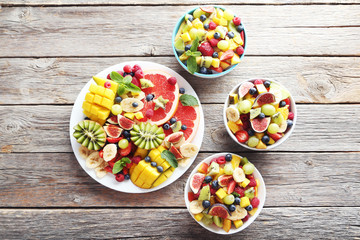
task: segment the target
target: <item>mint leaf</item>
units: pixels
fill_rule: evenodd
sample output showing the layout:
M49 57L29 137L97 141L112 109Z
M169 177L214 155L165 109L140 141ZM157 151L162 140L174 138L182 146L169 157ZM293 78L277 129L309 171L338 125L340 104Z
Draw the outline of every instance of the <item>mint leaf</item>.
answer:
M110 74L110 78L116 82L118 83L122 83L123 77L124 76L121 76L118 72L112 71Z
M192 43L192 47L191 45L190 51L193 52L197 51L197 49L199 45L199 39L197 36L193 42Z
M125 157L120 160L123 161L125 163L131 163L131 160L127 157Z
M117 94L120 96L124 94L126 90L124 85L120 83L117 90Z
M115 174L119 173L126 165L126 163L131 163L131 160L129 158L125 157L116 162L115 163L112 170L112 173Z
M133 93L137 93L141 92L141 89L137 86L132 83L130 83L125 86L125 87L127 91L131 91Z
M240 196L237 192L233 192L232 195L234 195L236 197L240 197Z
M186 54L184 55L191 56L192 53L191 50L188 50L184 53Z
M191 55L192 56L196 57L201 56L201 52L199 51L194 51L196 52L192 52Z
M176 158L173 153L172 154L169 150L165 150L161 152L161 158L165 159L172 167L176 168L178 167L178 163L176 159Z
M197 106L199 105L198 101L194 96L186 94L184 94L180 96L180 100L183 106Z
M131 83L132 79L133 78L129 75L128 75L124 78L123 77L123 82L125 85L129 85L127 84Z
M187 61L187 67L188 69L191 74L194 74L197 69L197 67L196 58L194 56L190 56Z

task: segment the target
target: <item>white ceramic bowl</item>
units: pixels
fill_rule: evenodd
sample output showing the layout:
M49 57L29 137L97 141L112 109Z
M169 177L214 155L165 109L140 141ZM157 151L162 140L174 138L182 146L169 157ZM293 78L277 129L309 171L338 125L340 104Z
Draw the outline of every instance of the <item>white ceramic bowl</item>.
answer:
M219 153L211 155L199 163L193 170L189 176L185 186L184 196L185 200L186 206L190 214L196 222L206 229L212 232L225 235L232 234L239 232L243 230L249 226L257 217L260 213L263 208L265 202L266 196L266 189L264 181L259 171L255 167L254 173L254 177L259 180L260 184L258 188L258 198L260 202L258 209L254 215L249 217L248 221L245 222L241 227L237 229L232 225L232 226L229 232L227 232L213 224L208 226L204 224L200 221L200 222L195 219L193 214L190 212L189 205L190 203L188 199L188 192L191 192L190 185L190 181L191 177L196 173L202 162L204 162L209 164L212 159L227 155L227 151L222 153ZM242 157L236 154L230 153L230 154L234 155ZM249 161L251 162L251 158Z
M268 80L279 85L288 91L282 84L276 81L271 79L259 78L253 78L255 79L250 79L242 82L237 85L231 90L227 96L224 106L223 113L223 118L225 126L226 129L231 138L238 144L243 147L251 150L260 151L267 151L274 148L278 146L284 142L289 138L293 131L295 127L297 119L297 113L296 104L294 99L290 92L290 104L291 110L294 114L293 125L285 134L282 138L273 144L271 145L267 145L267 149L259 149L250 147L246 144L242 143L239 142L235 136L231 131L227 125L226 110L229 105L229 96L230 94L235 92L237 93L239 86L245 82L252 82L256 80L257 79Z

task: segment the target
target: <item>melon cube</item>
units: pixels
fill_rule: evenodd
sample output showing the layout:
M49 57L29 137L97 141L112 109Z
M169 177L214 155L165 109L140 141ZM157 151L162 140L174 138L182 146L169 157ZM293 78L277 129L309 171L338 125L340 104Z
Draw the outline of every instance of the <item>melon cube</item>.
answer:
M240 203L240 207L244 208L250 205L250 201L248 197L242 197Z
M244 189L250 182L250 180L246 178L245 179L242 183L241 181L241 185Z
M213 68L218 68L220 65L220 60L217 58L213 58L212 61L211 66L215 67Z
M215 30L211 30L206 33L206 38L209 40L213 39L214 37Z
M252 210L248 212L252 217L256 212L257 210L257 208L253 208Z
M243 45L243 41L240 35L238 35L233 38L234 42L235 42L240 45Z
M92 93L96 94L97 92L97 85L93 84L91 84L89 88L89 91Z
M231 59L231 65L234 65L240 63L241 60L240 59L239 55L238 55L235 53Z
M91 113L91 109L92 105L90 102L84 101L82 107L83 109L89 113ZM87 116L89 117L88 114Z
M221 199L223 199L226 195L227 197L227 192L222 188L220 188L220 189L216 191L216 195Z
M109 99L104 97L103 99L102 97L101 105L106 108L110 110L111 110L111 109L113 105L113 101ZM110 91L112 92L111 89Z
M255 85L257 89L259 94L267 92L267 90L263 84L261 83L262 84L257 84Z
M236 228L238 228L242 226L243 225L243 221L241 219L239 220L233 221L234 224Z
M200 21L193 23L193 26L197 29L204 29L203 25L204 24Z
M100 106L99 106L95 104L94 104L91 106L90 113L93 114L97 116L98 113L100 109Z
M224 18L221 18L220 21L219 25L223 26L227 26L228 25L228 21Z
M92 103L95 95L89 92L88 92L85 97L85 101L89 101L88 102Z
M191 38L188 32L181 34L181 36L180 37L184 40L182 41L187 42L191 40Z

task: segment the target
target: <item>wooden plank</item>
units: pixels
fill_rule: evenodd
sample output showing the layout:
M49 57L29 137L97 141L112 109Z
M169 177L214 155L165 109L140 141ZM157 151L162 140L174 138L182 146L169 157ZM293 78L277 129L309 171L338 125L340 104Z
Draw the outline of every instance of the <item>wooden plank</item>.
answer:
M206 230L194 221L186 209L54 209L39 210L13 209L1 209L0 214L0 222L3 228L0 234L1 239L21 239L25 238L56 239L60 238L109 239L125 238L164 239L212 239L219 238L219 236ZM347 208L325 207L323 208L265 208L254 222L244 231L238 234L226 236L227 239L248 239L256 238L261 239L268 239L270 234L273 239L293 239L295 235L297 239L311 239L315 236L321 239L356 239L360 237L359 228L360 221L359 214L360 208ZM271 233L265 230L271 228Z
M200 161L213 154L209 153L200 153L195 162L185 174L174 183L163 189L152 193L142 194L128 194L114 191L103 186L93 180L80 166L72 153L40 153L34 154L27 153L23 154L0 154L0 176L2 180L0 186L0 207L133 207L184 207L184 187L191 171ZM359 152L357 153L240 153L238 154L248 157L255 165L262 174L266 185L267 193L265 206L269 207L278 206L328 206L351 207L360 206L360 171L358 167ZM338 195L344 196L339 200Z
M113 6L109 7L48 7L44 8L20 7L3 7L0 16L2 34L0 36L0 56L25 56L30 57L53 56L137 56L172 55L171 40L171 32L179 17L186 11L192 8L191 6ZM360 34L359 5L327 5L315 6L311 5L295 6L232 6L234 12L240 12L248 33L248 55L286 55L359 56ZM146 30L138 25L150 27Z
M0 136L0 147L3 152L11 151L14 152L72 152L69 140L69 131L68 127L72 106L53 106L44 105L40 106L0 106L0 111L2 114L0 121L0 126L3 126ZM298 105L298 122L292 136L284 143L271 151L360 151L360 142L356 140L360 134L360 129L356 123L360 118L360 105L351 104L334 105ZM232 140L225 130L222 116L223 104L203 104L205 119L205 131L203 144L201 148L202 151L243 151L245 150Z
M347 102L360 103L360 84L358 80L360 76L360 58L352 57L254 57L248 56L235 70L220 79L208 80L202 80L187 73L176 61L173 57L140 57L102 58L42 58L38 59L30 58L6 58L0 59L0 81L5 83L0 89L0 104L72 104L85 83L90 80L91 74L96 74L106 67L120 62L136 60L157 62L173 69L185 77L197 92L202 103L222 103L233 86L245 79L260 77L265 77L277 80L284 84L290 91L298 103L343 103ZM39 79L45 80L39 83Z

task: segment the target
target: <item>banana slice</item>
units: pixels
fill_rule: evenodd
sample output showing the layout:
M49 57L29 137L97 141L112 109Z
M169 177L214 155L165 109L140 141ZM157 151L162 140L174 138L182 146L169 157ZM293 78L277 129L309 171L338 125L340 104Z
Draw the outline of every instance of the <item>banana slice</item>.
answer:
M126 112L137 112L141 110L144 106L144 103L138 99L134 98L126 98L121 101L121 106L123 111Z
M141 100L145 98L145 94L142 90L138 95L133 95L135 99Z
M196 155L198 153L199 149L197 145L189 143L185 144L184 144L180 146L180 150L181 154L185 157L192 157Z
M190 207L190 212L193 214L197 214L202 212L204 209L203 205L202 204L202 200L192 200L194 201L190 202L189 209Z
M279 127L279 131L277 131L282 133L286 131L287 127L287 121L282 121Z
M85 162L87 167L93 169L99 166L103 161L102 157L101 159L98 152L94 152L92 153L86 158L86 162Z
M189 163L190 158L185 158L178 160L178 163L180 167L184 167L188 165Z
M239 120L240 119L240 115L239 110L234 107L231 106L226 109L226 116L229 121L235 122Z
M238 183L242 182L244 181L246 177L244 172L243 169L242 169L238 167L234 169L233 174L233 179Z
M104 161L99 165L99 166L95 168L95 172L97 177L99 178L103 178L107 173L107 170L106 172L105 167L109 166L108 165L108 163Z
M229 216L228 219L234 221L242 219L247 216L247 212L245 208L243 208L238 205L236 205L236 209L233 213L232 211L230 218Z
M103 149L103 159L107 162L111 160L116 157L117 152L117 148L116 144L107 144Z
M88 148L84 146L80 146L79 151L80 156L85 159L90 155L92 151L88 149Z

